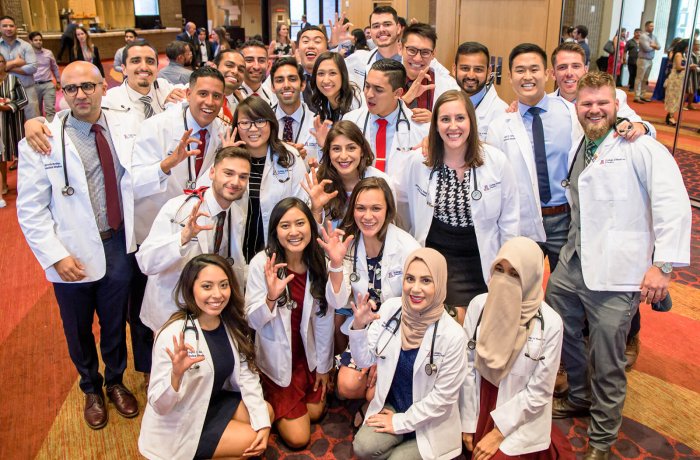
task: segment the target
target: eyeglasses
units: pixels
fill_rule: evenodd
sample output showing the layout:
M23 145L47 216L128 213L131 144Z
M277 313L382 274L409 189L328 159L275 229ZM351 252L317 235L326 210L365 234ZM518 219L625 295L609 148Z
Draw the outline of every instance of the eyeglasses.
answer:
M85 95L90 95L94 93L98 84L103 84L101 83L84 82L79 85L72 84L63 86L62 89L64 93L70 96L75 96L80 88Z
M432 49L421 49L413 47L407 46L405 48L408 55L413 57L420 53L420 56L424 58L430 57L433 54L434 50Z
M269 120L260 118L253 121L239 121L237 124L238 128L245 131L249 130L252 127L253 123L256 127L256 128L260 129L264 128L267 124Z

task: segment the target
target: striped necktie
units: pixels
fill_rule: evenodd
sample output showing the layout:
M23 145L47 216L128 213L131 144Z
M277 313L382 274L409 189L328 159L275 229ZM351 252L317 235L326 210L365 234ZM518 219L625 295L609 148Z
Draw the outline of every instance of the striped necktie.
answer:
M147 119L151 117L155 114L151 104L152 100L152 98L151 97L146 95L139 98L139 99L144 105L144 110L145 118Z

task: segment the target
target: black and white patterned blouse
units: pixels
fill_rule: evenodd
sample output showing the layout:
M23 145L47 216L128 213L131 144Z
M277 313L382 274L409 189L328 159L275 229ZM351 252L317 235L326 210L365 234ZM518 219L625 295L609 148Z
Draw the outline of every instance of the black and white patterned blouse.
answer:
M377 311L381 306L382 301L381 292L381 269L382 251L378 256L373 258L367 257L368 281L368 292L370 300L374 301L377 307Z
M440 221L453 227L459 227L463 228L473 226L473 222L470 207L470 178L469 170L465 171L463 180L459 181L456 171L443 164L437 171L438 182L437 183L437 196L434 213L434 217Z

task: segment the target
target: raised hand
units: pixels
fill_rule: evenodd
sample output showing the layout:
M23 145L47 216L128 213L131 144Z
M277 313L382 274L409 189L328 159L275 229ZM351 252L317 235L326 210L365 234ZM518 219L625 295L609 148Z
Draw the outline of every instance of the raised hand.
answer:
M354 236L350 235L343 241L344 232L339 229L332 230L332 222L328 221L326 224L325 228L321 228L321 237L316 240L324 250L329 259L330 259L331 267L337 268L341 266L344 258L348 251Z
M380 318L379 314L374 312L377 308L375 303L373 300L369 300L369 293L357 294L357 303L350 301L354 315L354 319L352 325L352 329L357 330L363 329L373 321Z
M232 147L240 147L246 145L245 141L241 140L236 141L237 132L238 128L237 127L232 130L225 129L223 133L219 133L219 137L221 141L222 148L234 146Z
M293 273L282 279L279 278L278 273L279 269L286 267L287 263L282 263L276 264L276 253L273 253L272 256L267 258L264 269L267 291L267 298L274 300L280 298L289 282L294 278Z
M415 108L411 109L412 113L411 119L416 123L421 123L419 124L427 123L431 123L432 113L430 110L421 108Z
M314 128L311 129L310 132L317 140L317 144L321 149L325 146L325 141L329 132L333 125L333 124L330 120L326 120L322 123L319 116L314 117Z
M192 346L185 343L184 332L180 332L179 337L179 342L177 337L173 335L173 351L166 347L166 351L172 362L172 370L171 383L176 392L179 390L182 377L187 370L195 364L205 360L204 356L191 357L190 352L194 355L195 351Z
M181 244L183 246L193 239L201 230L210 230L214 228L214 225L199 225L196 220L200 217L211 217L208 213L198 211L203 201L198 201L193 208L186 224L180 224L184 226L181 232Z
M200 154L200 149L187 150L188 145L193 143L200 145L201 143L199 139L191 137L193 129L191 128L184 132L175 150L163 160L160 163L162 171L168 175L174 167L191 156L196 156Z
M325 186L333 183L330 179L325 179L319 182L318 180L316 168L311 168L310 173L306 175L300 185L304 191L308 194L311 201L311 210L316 214L320 213L330 201L332 199L339 194L337 190L329 193L325 191Z
M331 38L329 42L329 48L339 45L341 42L351 40L351 31L355 26L349 22L344 24L347 15L344 13L339 17L337 11L334 16L334 20L329 19L328 21L331 31Z
M427 91L436 88L434 83L423 84L423 81L426 77L430 83L432 80L429 74L430 67L426 66L419 74L417 78L413 82L408 90L402 97L402 99L406 104L410 104L417 98Z

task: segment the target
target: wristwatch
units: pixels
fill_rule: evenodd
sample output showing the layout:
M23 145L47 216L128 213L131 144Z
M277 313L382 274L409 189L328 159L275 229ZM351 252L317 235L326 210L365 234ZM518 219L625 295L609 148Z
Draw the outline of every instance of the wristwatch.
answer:
M654 262L653 265L659 268L664 274L668 274L672 273L673 269L673 265L669 262Z

